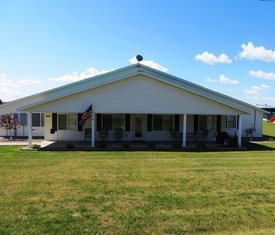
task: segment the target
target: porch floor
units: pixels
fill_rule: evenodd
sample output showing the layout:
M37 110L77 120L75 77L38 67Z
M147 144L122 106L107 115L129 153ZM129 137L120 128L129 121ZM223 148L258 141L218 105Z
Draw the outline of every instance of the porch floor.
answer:
M51 141L45 141L41 146L41 150L165 150L194 150L192 149L199 150L218 150L239 149L241 148L234 147L222 146L218 145L214 142L196 143L187 143L187 148L181 148L181 144L179 142L159 141L146 142L144 141L134 141L130 142L122 141L96 141L96 148L91 148L91 142L75 141L57 141L59 142Z

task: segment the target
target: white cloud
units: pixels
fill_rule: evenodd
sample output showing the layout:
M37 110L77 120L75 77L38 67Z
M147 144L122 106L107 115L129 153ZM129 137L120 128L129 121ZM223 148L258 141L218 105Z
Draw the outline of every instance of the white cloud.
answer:
M230 84L235 85L239 84L239 81L238 80L234 80L229 78L222 74L223 75L220 75L219 81L222 83L226 84Z
M29 86L29 85L33 86L31 85L38 85L42 84L41 81L29 79L21 79L18 83L18 84L23 85Z
M248 42L247 45L243 44L241 46L243 50L243 51L239 53L239 55L241 58L245 58L251 60L260 60L268 62L274 62L275 60L275 51L265 49L263 46L255 47L252 42Z
M8 79L7 74L3 73L4 74L0 74L0 87L3 89L10 87L15 87L17 86L12 80Z
M244 89L244 92L249 95L259 95L259 91L252 88L248 89Z
M234 89L230 88L226 90L229 92L235 91L235 89Z
M267 80L275 80L275 73L269 72L271 73L264 72L260 70L256 71L253 70L249 72L249 75L254 77L261 78Z
M215 55L206 51L201 54L196 55L195 58L195 59L211 65L213 65L219 63L232 63L232 61L227 55L223 54L219 55L220 56L215 56Z
M271 97L266 97L262 96L262 92L266 90L266 89L270 89L271 88L270 86L265 84L262 84L258 86L254 85L256 86L251 86L250 88L244 89L245 94L251 99L257 100L261 99L266 100L273 100L273 98Z
M221 83L226 84L235 85L239 84L239 81L238 80L234 80L229 78L222 74L221 76L220 74L219 80L209 78L209 77L205 80L208 82Z
M208 76L206 80L207 82L211 82L215 83L220 82L218 80L209 78Z
M37 92L40 91L41 86L39 85L43 84L39 81L25 78L20 80L16 80L9 78L7 74L3 73L4 74L0 74L0 95L1 95L0 99L3 101L9 101L17 99L27 95L29 95ZM35 89L34 91L34 87L35 85Z
M5 102L14 100L19 98L22 97L20 93L21 92L16 91L14 88L12 89L8 87L2 87L0 88L0 92L1 96L0 99Z
M261 98L268 101L272 101L275 100L275 98L273 97L263 97Z
M262 87L260 88L267 89L271 88L271 86L264 84L259 85Z
M58 82L67 82L65 83L71 82L75 82L81 80L98 75L108 72L109 71L104 70L100 70L90 67L81 72L80 73L75 71L71 74L65 75L59 77L49 78L49 81Z
M165 67L164 67L157 63L152 60L142 60L140 63L153 68L164 72L168 72L169 70ZM132 64L134 64L138 63L138 62L136 58L137 57L134 57L130 59L129 58L129 62Z
M262 84L259 86L252 86L251 89L259 91L263 91L263 90L271 88L269 85Z

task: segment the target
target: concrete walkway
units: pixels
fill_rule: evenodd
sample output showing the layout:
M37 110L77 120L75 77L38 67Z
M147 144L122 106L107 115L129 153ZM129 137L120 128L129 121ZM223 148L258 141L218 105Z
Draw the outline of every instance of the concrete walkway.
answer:
M28 144L28 140L26 139L9 139L1 138L0 136L0 146L27 146ZM33 139L32 144L36 144L41 146L42 148L54 143L56 142L52 141L46 141L42 139Z

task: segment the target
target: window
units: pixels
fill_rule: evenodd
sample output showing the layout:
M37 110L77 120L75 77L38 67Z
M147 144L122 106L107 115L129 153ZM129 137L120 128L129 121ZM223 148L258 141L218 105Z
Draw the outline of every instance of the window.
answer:
M58 117L58 129L61 130L76 130L77 128L77 114L59 114Z
M44 125L44 114L42 113L32 113L32 126L35 127L43 127Z
M236 116L227 116L227 128L236 128Z
M113 130L113 116L111 115L103 115L103 128L109 130Z
M114 129L119 128L125 129L124 119L125 115L114 115Z
M200 131L206 131L206 130L210 131L215 129L216 127L216 116L211 115L205 116L207 115L200 115L199 117L199 121L198 126Z
M35 127L40 127L40 113L32 113L32 126Z
M207 130L207 116L203 115L200 115L199 117L199 121L198 128L199 126L199 131Z
M156 131L167 131L172 129L173 125L173 116L171 115L153 115L152 121L153 125L153 130Z
M163 118L164 119L163 123L164 121L163 126L163 130L166 130L167 131L172 129L172 115L164 115Z
M76 130L77 128L77 118L76 114L69 114L67 115L68 119L68 130Z
M41 127L44 127L44 113L41 113Z
M58 129L61 130L67 130L67 115L65 114L59 114L58 117Z
M25 113L20 113L20 125L25 126L27 125L27 114Z
M215 130L217 125L216 122L217 124L217 117L215 116L207 116L207 130Z
M163 115L153 115L153 130L156 131L163 130Z
M19 117L18 113L13 113L13 119L17 121L19 121Z

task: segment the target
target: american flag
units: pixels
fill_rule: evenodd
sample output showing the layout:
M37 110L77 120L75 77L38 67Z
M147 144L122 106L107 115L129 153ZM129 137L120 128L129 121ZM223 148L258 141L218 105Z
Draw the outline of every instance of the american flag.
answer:
M87 120L93 116L93 109L91 104L88 109L82 114L80 122L81 125L84 126Z

